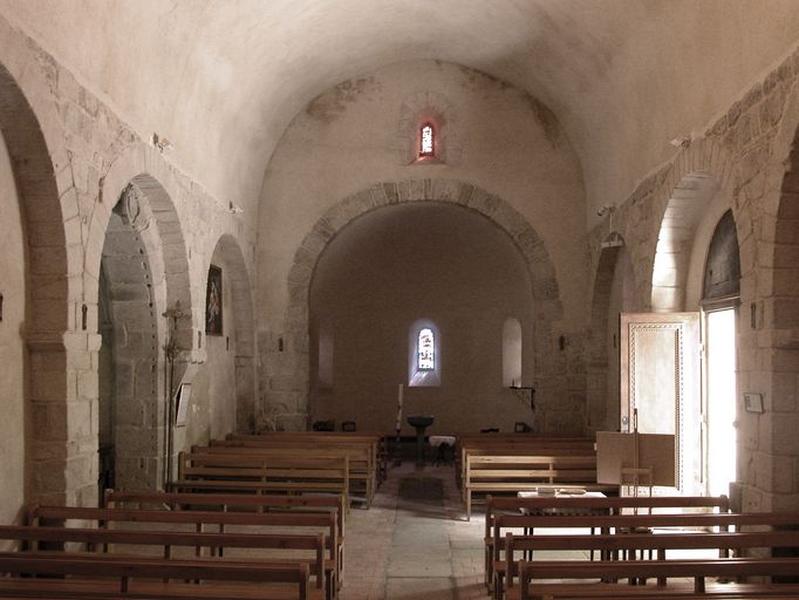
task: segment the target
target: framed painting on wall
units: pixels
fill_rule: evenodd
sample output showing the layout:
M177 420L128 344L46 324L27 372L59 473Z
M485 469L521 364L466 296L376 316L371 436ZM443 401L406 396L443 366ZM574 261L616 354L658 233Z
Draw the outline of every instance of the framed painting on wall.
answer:
M222 284L222 269L214 265L210 265L208 275L206 302L206 335L214 335L221 336L223 333L223 307Z

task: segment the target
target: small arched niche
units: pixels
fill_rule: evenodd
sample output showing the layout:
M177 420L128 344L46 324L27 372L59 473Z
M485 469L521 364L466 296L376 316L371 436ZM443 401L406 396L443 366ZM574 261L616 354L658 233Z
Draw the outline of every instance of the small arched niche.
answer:
M502 340L502 357L503 379L502 383L503 387L516 387L522 385L522 363L523 339L521 323L517 318L511 317L506 319L503 325Z

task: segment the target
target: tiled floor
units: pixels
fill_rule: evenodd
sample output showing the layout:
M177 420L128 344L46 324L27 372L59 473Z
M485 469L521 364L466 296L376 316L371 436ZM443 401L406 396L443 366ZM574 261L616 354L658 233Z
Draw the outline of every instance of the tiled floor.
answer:
M341 592L341 600L465 600L488 597L483 583L483 550L482 542L484 522L481 515L473 515L471 523L465 519L452 467L426 467L424 471L416 472L412 464L405 463L402 467L391 469L388 480L383 483L370 510L353 509L350 514L345 544L346 558L345 584Z

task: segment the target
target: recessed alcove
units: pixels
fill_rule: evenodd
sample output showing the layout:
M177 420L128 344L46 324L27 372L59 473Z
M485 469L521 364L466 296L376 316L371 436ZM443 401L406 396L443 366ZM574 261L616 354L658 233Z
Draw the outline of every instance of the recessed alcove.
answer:
M398 383L412 385L409 365L421 324L435 328L436 384L406 388L406 414L436 414L435 431L467 431L492 426L512 431L514 422L530 419L529 408L503 385L503 328L509 315L518 316L520 328L519 343L531 348L533 303L530 279L525 261L509 236L485 217L467 208L432 202L419 202L377 209L357 219L332 239L317 263L310 291L312 388L311 393L312 420L355 420L361 430L386 430L394 424ZM329 352L319 352L320 342L324 349L334 348L331 378ZM526 377L532 376L532 359L523 368Z

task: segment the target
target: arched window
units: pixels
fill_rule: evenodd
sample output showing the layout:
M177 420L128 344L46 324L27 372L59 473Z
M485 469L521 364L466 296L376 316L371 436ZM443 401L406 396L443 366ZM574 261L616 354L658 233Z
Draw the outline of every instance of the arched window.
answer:
M432 387L439 386L441 381L440 375L441 367L441 338L439 330L433 322L427 319L420 319L413 323L409 332L408 375L408 387Z
M503 327L502 348L503 387L516 387L522 385L522 329L519 320L514 318L507 318Z
M429 122L425 122L420 128L419 143L419 158L428 157L435 157L435 130L433 124Z
M424 327L419 332L417 342L417 363L419 371L429 371L435 369L436 356L435 355L435 336L433 332L430 328Z

